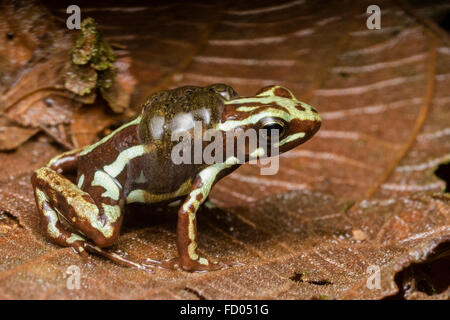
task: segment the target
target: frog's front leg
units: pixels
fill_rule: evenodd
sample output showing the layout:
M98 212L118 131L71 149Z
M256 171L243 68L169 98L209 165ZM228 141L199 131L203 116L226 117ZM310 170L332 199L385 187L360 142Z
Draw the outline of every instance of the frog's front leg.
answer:
M196 214L200 206L207 198L219 170L212 166L201 171L194 181L189 194L178 211L177 234L177 245L179 257L171 261L183 269L189 271L210 271L225 268L228 264L220 263L213 263L209 261L204 257L200 257L197 251L198 244L198 240L196 218Z

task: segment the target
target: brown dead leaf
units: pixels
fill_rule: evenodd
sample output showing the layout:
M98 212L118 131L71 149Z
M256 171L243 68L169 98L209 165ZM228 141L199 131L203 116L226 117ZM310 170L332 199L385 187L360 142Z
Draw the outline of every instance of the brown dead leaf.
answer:
M87 106L81 107L74 116L71 128L72 136L75 147L79 147L90 144L99 138L99 133L110 127L123 122L124 115L112 114L105 102L99 102L95 108L91 108ZM132 115L128 113L126 114L129 118Z
M4 118L0 118L0 151L5 151L12 150L16 148L26 141L32 136L38 132L38 129L32 128L26 128L19 126Z
M130 73L131 61L130 57L122 57L115 61L113 72L105 77L105 73L103 73L103 78L99 80L102 82L110 82L109 87L102 83L100 89L102 96L107 102L110 107L114 112L119 113L124 112L129 107L131 95L135 87L136 81Z
M49 55L51 52L67 45L67 38L63 36L64 31L59 29L52 23L53 19L50 13L43 7L36 8L30 1L3 1L0 5L0 31L2 36L0 38L0 78L0 98L4 98L5 91L23 75L27 73L29 67ZM33 85L37 82L30 82L29 85ZM10 95L4 100L9 100Z
M65 91L61 77L66 62L68 58L68 51L72 43L71 36L57 25L51 15L44 7L40 7L34 2L5 2L1 4L1 12L0 29L7 30L12 35L9 40L2 37L0 44L0 60L5 62L5 76L0 83L0 111L10 120L32 132L36 132L36 128L43 129L64 146L71 147L70 137L63 138L73 113L74 105L80 104L72 101L73 95ZM30 52L21 56L20 63L10 56L17 52ZM16 142L9 147L16 147L20 144ZM21 143L27 140L22 139Z
M47 162L59 150L44 140L30 141L11 153L0 153L1 168L5 173L0 181L0 270L0 298L80 298L217 299L238 298L261 299L379 299L384 298L449 299L449 282L450 198L442 192L446 183L434 175L436 167L450 158L449 119L450 49L432 15L424 18L424 14L441 10L431 1L419 8L413 3L386 1L382 2L382 29L367 30L365 11L370 2L332 1L325 6L317 1L262 2L258 5L240 1L226 5L188 2L135 7L128 9L85 7L98 23L108 41L125 44L132 57L131 73L139 81L133 96L139 102L154 89L191 84L204 85L216 82L229 83L242 95L254 94L260 87L275 83L287 86L301 99L317 107L324 119L322 128L310 142L281 156L278 175L260 176L258 167L246 165L213 187L212 200L219 208L203 208L198 216L200 251L212 259L242 261L242 267L202 274L163 270L147 273L123 267L94 255L85 260L68 249L53 245L41 234L29 179L31 171ZM115 249L127 253L136 260L172 258L176 255L175 238L176 208L154 210L134 205L128 209L123 233ZM81 290L69 290L66 286L66 270L72 264L81 268ZM81 142L85 123L89 136L97 130L87 114L75 122ZM61 19L65 19L65 11L52 6L51 11ZM373 281L374 269L380 272L380 287Z
M76 31L70 32L51 15L46 8L35 2L18 1L10 3L1 3L0 33L7 35L0 40L0 67L2 71L0 78L0 112L6 116L9 120L25 128L30 132L36 132L35 128L39 128L50 136L57 142L68 149L72 148L77 141L77 137L72 135L70 131L73 119L77 116L78 109L82 103L94 104L96 97L95 93L79 96L65 89L67 83L73 91L80 94L95 87L97 82L97 74L94 70L93 81L80 82L77 76L69 62L69 54L74 44L74 36ZM130 57L123 56L115 62L114 67L117 71L112 79L111 87L105 94L110 103L113 110L117 112L122 112L130 106L130 95L133 90L135 82L128 70L130 63ZM105 126L96 128L95 136L105 128L110 122L109 117L100 115L98 120L105 117ZM8 144L9 148L17 147L20 143ZM69 75L65 84L65 74ZM121 118L129 117L128 113ZM97 108L98 102L92 107ZM27 139L21 139L22 144ZM125 79L127 82L122 88ZM86 142L92 143L93 139ZM22 138L27 136L22 134ZM15 52L18 56L14 57Z

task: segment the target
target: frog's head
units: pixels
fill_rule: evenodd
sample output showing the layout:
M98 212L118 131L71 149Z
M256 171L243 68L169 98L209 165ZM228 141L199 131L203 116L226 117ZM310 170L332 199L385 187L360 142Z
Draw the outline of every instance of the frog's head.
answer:
M224 102L225 108L222 116L222 120L217 127L222 131L227 133L237 134L236 132L246 132L250 128L258 132L262 129L266 129L268 133L268 144L276 144L279 153L285 152L303 143L309 139L319 130L321 123L321 118L318 112L311 106L296 99L290 90L280 86L272 85L261 89L254 97L231 97ZM263 155L257 150L253 150L246 145L246 156L254 154L260 156L270 156L269 152L271 148L267 144L267 149ZM272 130L278 130L279 137L278 142L270 141L270 134Z

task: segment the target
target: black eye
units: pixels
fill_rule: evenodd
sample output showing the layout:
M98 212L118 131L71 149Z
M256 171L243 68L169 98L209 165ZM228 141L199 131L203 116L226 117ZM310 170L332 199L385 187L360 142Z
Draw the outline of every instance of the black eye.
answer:
M226 100L229 100L238 97L238 95L235 90L231 87L227 85L219 83L215 84L208 86L210 92L214 92L220 95Z
M266 130L269 137L276 132L272 131L278 131L278 136L281 137L284 135L285 129L285 124L283 121L276 119L263 119L262 124L262 128Z
M221 91L223 92L218 92L224 99L229 100L230 100L230 94L226 91Z

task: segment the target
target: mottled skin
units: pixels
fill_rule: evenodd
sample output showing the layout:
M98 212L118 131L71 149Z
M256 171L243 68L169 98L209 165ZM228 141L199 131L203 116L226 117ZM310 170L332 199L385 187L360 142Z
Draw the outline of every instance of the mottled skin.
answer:
M38 210L45 222L45 231L51 240L63 246L71 246L81 253L95 252L117 261L140 268L145 266L103 249L115 243L119 237L125 204L136 202L152 204L169 202L179 199L185 199L178 212L177 239L178 257L160 264L164 267L178 267L190 271L215 270L224 267L224 263L212 263L197 254L196 213L201 204L206 200L213 185L223 177L235 170L242 164L234 157L229 157L220 162L208 164L203 161L193 164L174 164L170 154L178 142L171 139L173 132L185 131L193 134L192 122L196 120L202 122L202 130L212 129L219 133L224 142L228 136L234 137L250 129L278 129L280 134L279 153L284 152L308 140L320 127L321 119L317 111L310 106L297 100L289 90L279 86L270 86L262 89L253 97L241 97L230 87L219 83L205 87L187 86L155 93L149 96L143 104L140 116L116 130L95 144L67 152L52 159L47 166L39 169L33 174L32 179ZM257 150L260 158L271 155L269 149L253 150L245 144L245 161L252 159ZM62 174L76 172L76 185ZM74 231L70 232L60 222L60 218L69 223ZM203 142L203 149L208 142Z

